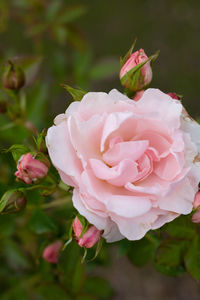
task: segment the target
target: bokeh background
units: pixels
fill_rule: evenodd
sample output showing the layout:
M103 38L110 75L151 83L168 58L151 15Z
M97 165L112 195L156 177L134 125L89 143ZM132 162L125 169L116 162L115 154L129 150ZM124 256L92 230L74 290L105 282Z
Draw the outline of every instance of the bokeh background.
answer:
M174 92L183 95L183 103L192 116L200 117L200 70L200 2L196 0L139 0L125 0L121 1L109 0L0 0L0 66L2 74L6 60L15 56L26 70L27 82L26 91L27 95L28 117L40 130L51 125L54 117L65 110L71 99L67 92L59 84L64 83L83 88L88 91L108 91L113 88L122 89L118 78L119 66L119 57L125 54L134 39L138 38L136 49L143 48L148 56L160 49L160 54L154 65L152 87L160 88L165 92ZM195 300L200 298L200 289L198 284L186 275L179 278L168 278L157 273L150 265L139 270L131 265L126 257L119 257L114 246L111 250L112 263L107 266L98 266L91 271L108 279L114 289L113 300L152 299L186 299ZM22 142L25 134L19 129L18 134L13 135L12 130L0 131L1 146L9 147L12 143ZM10 183L5 180L6 165L0 170L2 191ZM6 118L0 114L0 125L5 123ZM19 299L10 297L14 300Z

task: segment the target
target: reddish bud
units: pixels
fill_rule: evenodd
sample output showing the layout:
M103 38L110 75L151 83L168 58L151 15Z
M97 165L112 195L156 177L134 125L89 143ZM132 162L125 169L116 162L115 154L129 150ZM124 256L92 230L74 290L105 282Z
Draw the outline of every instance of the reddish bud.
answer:
M23 181L28 184L32 184L33 182L39 178L42 178L46 176L48 172L48 168L46 164L45 164L39 160L33 158L33 157L30 153L26 153L28 154L23 155L18 162L17 166L17 170L14 174L18 177L17 178Z
M177 100L181 100L180 99L176 93L169 92L168 95L172 98Z
M42 255L43 259L50 263L54 263L54 264L58 263L59 252L62 246L62 242L61 241L57 241L47 246L44 250Z
M21 89L24 86L25 82L25 76L23 70L17 65L10 61L8 61L8 66L7 66L3 75L3 84L5 88L13 90L17 90Z
M94 246L99 240L101 236L101 231L97 229L94 225L90 226L83 235L84 236L80 237L81 235L82 229L82 225L78 217L76 217L73 223L73 228L76 239L79 246L82 247L90 248Z

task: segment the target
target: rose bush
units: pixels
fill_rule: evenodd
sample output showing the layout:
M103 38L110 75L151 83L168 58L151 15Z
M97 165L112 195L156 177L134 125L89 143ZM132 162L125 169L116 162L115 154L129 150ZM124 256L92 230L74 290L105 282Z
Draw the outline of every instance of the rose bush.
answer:
M46 142L51 160L65 183L74 187L73 198L73 203L75 207L86 219L100 230L104 231L103 235L109 243L125 237L130 240L139 240L151 229L155 229L172 220L181 214L189 214L192 210L195 193L197 192L200 179L200 167L198 156L198 150L200 150L200 126L188 116L180 101L174 99L157 89L147 89L140 100L136 102L114 89L109 93L87 93L80 102L73 102L65 112L55 118L55 125L48 130Z

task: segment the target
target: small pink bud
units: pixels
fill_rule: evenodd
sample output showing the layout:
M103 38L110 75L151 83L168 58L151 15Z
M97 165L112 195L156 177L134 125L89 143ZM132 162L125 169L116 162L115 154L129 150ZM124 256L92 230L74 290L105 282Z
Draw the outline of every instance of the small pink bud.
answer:
M47 175L48 171L48 167L42 162L38 160L33 158L33 157L30 153L26 153L28 154L23 155L18 162L17 166L17 170L15 173L15 174L17 177L18 178L28 184L29 184L33 183L36 179L45 177Z
M76 238L79 238L81 234L82 230L82 225L78 217L77 216L74 220L72 225L74 233Z
M54 264L58 263L59 252L62 246L62 242L61 241L57 241L47 246L44 250L42 255L43 259L50 263L54 263Z
M134 78L128 78L124 81L123 78L128 72L139 64L143 62L147 61L148 58L143 49L139 49L141 50L135 52L131 54L129 58L122 67L120 73L120 78L123 86L131 90L132 91L137 91L142 89L150 83L152 79L152 70L150 65L150 61L149 61L141 67L140 74L141 72L141 76L137 77L137 80L134 80ZM134 74L131 76L134 77Z
M77 242L80 247L84 247L89 248L93 247L99 240L101 236L101 231L99 230L94 226L93 225L89 227L87 231L86 231L81 238L80 235L81 237L82 228L83 228L81 223L77 216L73 222L73 229L75 236Z
M78 239L78 241L77 241L80 247L84 247L89 248L93 247L99 240L101 236L101 231L96 228L95 226L91 226L83 235L83 237Z
M200 191L198 191L195 195L193 205L194 208L198 208L196 207L200 206Z
M200 223L200 209L198 210L193 214L192 218L192 222L195 223Z
M142 91L138 91L135 95L133 99L136 101L141 100L139 99L143 96L144 90L140 90Z
M175 99L180 100L177 94L175 93L169 92L168 94L171 98Z

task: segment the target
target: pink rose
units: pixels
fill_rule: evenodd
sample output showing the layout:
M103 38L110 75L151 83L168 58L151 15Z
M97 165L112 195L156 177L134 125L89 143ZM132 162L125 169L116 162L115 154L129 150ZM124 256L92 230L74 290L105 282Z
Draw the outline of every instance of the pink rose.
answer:
M109 242L117 241L125 237L131 240L139 240L151 229L155 229L172 220L181 214L189 214L192 210L194 196L198 189L198 184L200 180L200 165L198 155L200 148L200 126L188 116L180 101L175 100L166 94L157 89L147 89L138 103L113 89L110 93L87 93L80 102L74 102L70 105L65 113L56 117L55 124L48 130L46 142L51 160L65 183L74 187L73 196L73 205L88 221L99 229L104 231L103 236Z
M61 241L57 241L49 245L44 249L42 257L43 257L43 259L50 263L56 263L54 264L58 263L59 252L62 246L62 242Z
M123 85L133 91L136 91L141 89L148 85L151 82L152 78L152 70L150 65L150 61L148 61L141 69L141 78L140 76L136 82L134 79L134 87L128 78L125 82L122 82ZM137 51L130 55L129 59L128 59L122 67L120 71L120 79L124 79L123 78L128 72L139 64L143 62L147 61L148 58L143 49L139 49L141 50Z
M77 241L80 247L84 247L89 248L93 247L99 240L101 236L101 231L100 231L94 226L90 226L83 235L84 236L80 237L82 232L82 225L78 217L76 217L73 222L73 230Z
M15 173L15 174L17 177L18 178L28 184L29 184L33 183L36 179L45 177L47 175L48 171L48 167L42 162L36 159L29 153L23 155L18 162L17 166L17 170Z

